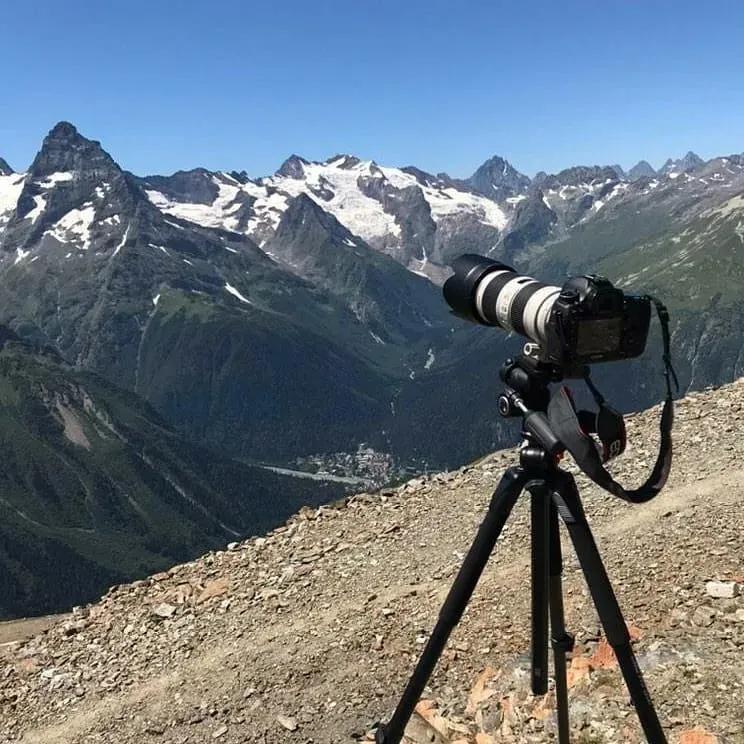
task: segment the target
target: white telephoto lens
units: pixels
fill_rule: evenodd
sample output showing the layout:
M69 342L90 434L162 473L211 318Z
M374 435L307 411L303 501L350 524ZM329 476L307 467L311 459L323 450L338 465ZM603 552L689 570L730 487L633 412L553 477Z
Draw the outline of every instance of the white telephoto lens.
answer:
M545 299L537 311L535 318L535 334L534 338L539 341L544 342L546 337L546 331L549 319L555 302L561 293L561 289L557 287L552 287L553 293Z
M545 286L536 291L528 301L523 312L523 322L525 330L525 335L538 343L544 340L544 331L547 318L544 314L545 309L549 313L555 299L560 293L560 288L555 286Z
M499 293L496 303L496 314L500 325L504 328L510 330L514 330L510 321L510 313L513 300L522 289L529 284L537 283L537 280L526 276L519 276L508 282Z
M501 275L514 273L510 271L501 270L491 272L482 279L478 285L476 292L475 301L476 309L481 318L487 323L492 323L492 320L489 315L485 310L483 306L483 300L485 291L493 280L494 280Z

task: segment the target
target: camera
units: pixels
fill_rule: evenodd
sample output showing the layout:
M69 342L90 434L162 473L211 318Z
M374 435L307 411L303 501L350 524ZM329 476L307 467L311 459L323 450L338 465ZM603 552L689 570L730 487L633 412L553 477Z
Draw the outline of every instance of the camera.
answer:
M647 340L651 311L650 298L625 294L604 277L593 275L576 276L568 279L562 287L547 284L516 272L513 268L494 260L474 254L465 254L452 262L454 273L444 284L443 291L445 299L456 315L473 322L498 327L525 336L538 345L541 360L565 370L576 369L586 364L634 358L643 353Z

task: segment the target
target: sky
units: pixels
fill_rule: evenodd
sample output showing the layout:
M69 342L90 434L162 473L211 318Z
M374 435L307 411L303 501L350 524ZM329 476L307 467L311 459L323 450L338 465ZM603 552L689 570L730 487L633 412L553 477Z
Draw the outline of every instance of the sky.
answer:
M28 166L48 130L59 120L72 121L84 135L99 140L123 167L140 175L197 167L244 170L254 177L272 173L291 152L319 160L344 151L388 165L415 165L429 171L466 177L490 155L501 154L524 173L553 172L575 164L632 164L643 157L656 166L691 149L706 157L744 151L744 3L738 1L584 0L515 1L365 0L159 1L5 0L0 18L2 87L0 98L0 155L19 171Z

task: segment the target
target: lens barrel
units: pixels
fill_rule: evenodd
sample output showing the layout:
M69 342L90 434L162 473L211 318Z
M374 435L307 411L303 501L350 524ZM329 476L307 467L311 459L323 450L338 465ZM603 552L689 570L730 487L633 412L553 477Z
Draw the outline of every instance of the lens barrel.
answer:
M499 262L473 254L465 254L451 264L455 273L444 284L443 291L445 299L456 314L473 322L494 326L526 336L538 343L545 341L545 331L553 305L561 291L559 287L545 284L527 276L516 273L513 268Z
M501 263L476 254L464 254L453 261L452 266L454 274L447 279L443 287L444 298L455 314L473 322L489 325L495 324L482 316L478 308L476 293L481 282L486 276L495 272L506 272L515 273L513 269Z

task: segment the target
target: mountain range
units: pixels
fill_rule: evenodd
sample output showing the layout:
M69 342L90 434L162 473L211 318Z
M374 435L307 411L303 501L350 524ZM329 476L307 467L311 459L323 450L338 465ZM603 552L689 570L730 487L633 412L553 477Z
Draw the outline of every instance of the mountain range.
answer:
M56 421L51 449L82 447L64 436L65 419L54 403L84 375L89 387L132 408L148 412L129 425L154 443L161 436L199 450L210 465L202 467L191 497L205 519L177 518L195 532L177 536L169 549L192 551L226 535L215 528L213 505L229 494L231 527L242 534L258 531L303 499L317 502L338 492L337 483L325 477L332 463L358 463L357 452L385 467L377 482L436 467L453 467L509 441L512 429L496 415L498 366L523 343L491 329L468 326L450 315L439 290L451 260L462 252L479 252L558 284L572 273L601 272L626 289L657 293L673 309L675 358L684 389L730 380L743 373L744 157L736 154L704 162L691 152L656 171L642 162L626 173L618 166L581 166L529 178L495 155L464 180L411 167L388 167L344 153L317 163L292 154L271 177L251 178L244 171L214 172L199 168L166 176L137 176L122 169L101 145L62 121L50 131L28 171L18 174L0 160L0 318L13 347L26 360L21 376L33 380L38 365L55 371L36 411L15 418L33 432L32 419ZM660 395L658 355L652 344L631 375L624 364L597 369L614 402L627 409L649 405ZM120 518L121 538L136 559L117 574L129 577L160 564L150 545L143 547L138 522L129 512ZM243 494L220 486L209 473L228 464L248 484ZM25 485L38 502L34 514L54 514L59 494ZM77 397L75 413L94 451L84 397ZM30 442L23 449L26 470L32 471L38 454ZM45 530L22 518L24 531L42 539ZM101 477L106 459L93 458L87 467ZM19 565L11 573L25 577L45 572ZM275 477L273 499L261 495L268 476ZM18 504L0 506L19 525ZM112 489L117 510L127 491ZM152 476L138 470L137 490ZM25 388L11 400L35 399ZM114 576L97 562L102 582ZM105 520L89 529L106 535ZM67 547L73 542L69 532L58 538ZM147 524L163 539L154 517ZM29 599L27 577L19 596ZM17 390L16 377L1 384Z

